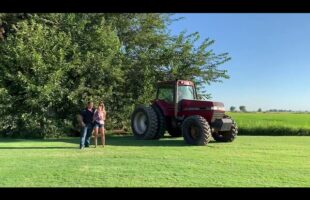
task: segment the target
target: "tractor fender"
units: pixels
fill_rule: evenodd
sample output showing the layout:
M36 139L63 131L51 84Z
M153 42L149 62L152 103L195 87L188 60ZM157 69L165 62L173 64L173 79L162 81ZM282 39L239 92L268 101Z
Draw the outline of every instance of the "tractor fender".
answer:
M157 106L162 112L165 117L170 117L174 116L174 108L173 104L170 104L163 100L158 100L154 101L152 105Z

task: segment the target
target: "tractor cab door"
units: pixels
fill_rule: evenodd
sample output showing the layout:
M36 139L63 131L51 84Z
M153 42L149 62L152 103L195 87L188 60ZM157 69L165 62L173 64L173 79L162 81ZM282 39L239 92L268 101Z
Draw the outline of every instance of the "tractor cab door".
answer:
M155 102L161 109L165 117L166 116L174 116L174 104L175 98L174 100L175 90L175 86L173 83L167 82L169 83L163 83L158 85L157 93Z
M157 94L157 98L155 99L160 100L162 100L166 102L168 104L169 104L173 105L174 99L174 86L172 85L168 85L168 84L166 85L160 85L162 86L158 87Z

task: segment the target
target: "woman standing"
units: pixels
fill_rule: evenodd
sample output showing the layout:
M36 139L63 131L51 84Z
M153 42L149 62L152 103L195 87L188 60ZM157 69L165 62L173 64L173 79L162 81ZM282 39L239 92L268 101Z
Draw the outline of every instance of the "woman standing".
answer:
M99 131L101 135L101 139L103 147L105 146L105 135L104 124L106 117L106 112L105 107L103 102L100 102L100 103L97 110L95 111L94 116L94 120L95 138L95 147L97 147L97 143L98 133Z

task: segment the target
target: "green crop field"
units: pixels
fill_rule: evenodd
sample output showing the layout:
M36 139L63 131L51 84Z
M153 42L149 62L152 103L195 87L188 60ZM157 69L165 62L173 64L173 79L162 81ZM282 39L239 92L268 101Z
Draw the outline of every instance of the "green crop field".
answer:
M78 149L79 138L50 139L42 140L8 139L0 138L0 187L310 187L310 137L304 136L240 136L232 143L220 143L212 141L208 146L189 146L185 144L182 138L171 138L167 136L158 141L138 141L129 136L108 136L107 141L107 146L103 148L91 148L83 150Z
M238 113L234 112L232 113L228 113L232 118L236 120L239 128L240 135L310 135L310 114L284 113Z

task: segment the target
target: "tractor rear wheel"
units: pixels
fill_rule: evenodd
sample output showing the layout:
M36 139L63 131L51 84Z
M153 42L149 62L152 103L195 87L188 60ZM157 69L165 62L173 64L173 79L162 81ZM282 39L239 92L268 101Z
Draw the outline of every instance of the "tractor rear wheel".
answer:
M158 120L158 124L157 126L158 128L156 134L153 139L159 139L164 136L166 129L165 117L164 116L161 110L158 106L154 105L152 105L152 107L156 113L157 115Z
M212 136L216 141L221 142L230 142L234 141L234 140L237 136L238 132L238 128L236 123L234 120L230 131L222 131L224 132L217 131L212 133Z
M209 142L211 138L211 129L209 124L203 117L198 115L194 115L185 119L182 125L182 132L184 139L188 144L197 145L207 145Z
M156 113L153 109L152 107L147 107L143 105L139 105L134 111L131 117L131 125L133 133L136 139L140 139L149 140L154 138L157 132L158 127L158 119Z

